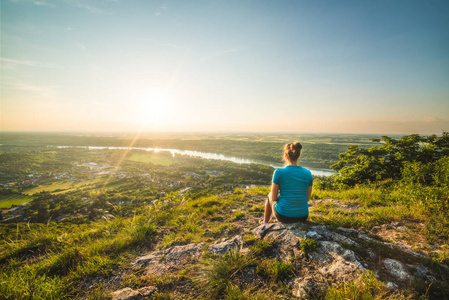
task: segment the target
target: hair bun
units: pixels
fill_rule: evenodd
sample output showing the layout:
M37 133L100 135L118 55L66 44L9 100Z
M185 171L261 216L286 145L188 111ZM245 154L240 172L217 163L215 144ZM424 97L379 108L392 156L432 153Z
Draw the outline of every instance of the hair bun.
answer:
M299 157L301 153L302 146L300 142L291 142L293 143L289 143L284 146L284 152L288 155L289 161L294 162L295 160L296 162Z

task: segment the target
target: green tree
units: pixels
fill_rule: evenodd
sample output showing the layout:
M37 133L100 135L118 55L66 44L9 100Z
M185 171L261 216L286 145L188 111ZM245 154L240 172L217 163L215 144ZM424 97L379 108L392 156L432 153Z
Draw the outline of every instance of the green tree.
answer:
M367 148L361 148L356 145L351 145L346 152L339 155L340 160L330 167L339 172L336 181L351 186L360 183L376 182L386 180L391 180L396 181L406 178L412 182L417 182L429 185L434 184L436 179L434 173L440 164L444 164L440 160L449 156L449 132L443 132L442 136L431 135L426 137L415 134L396 139L384 135L381 139L373 139L372 141L381 144Z

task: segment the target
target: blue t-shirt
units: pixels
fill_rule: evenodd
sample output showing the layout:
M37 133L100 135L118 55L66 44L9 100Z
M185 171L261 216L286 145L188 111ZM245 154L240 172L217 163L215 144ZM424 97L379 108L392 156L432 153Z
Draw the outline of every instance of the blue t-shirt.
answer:
M313 178L310 171L300 166L294 166L290 165L283 168L276 169L273 175L272 182L279 185L280 192L276 206L275 205L276 212L284 216L291 217L301 217L306 216L309 214L307 198L307 193L309 186L312 186L313 182Z

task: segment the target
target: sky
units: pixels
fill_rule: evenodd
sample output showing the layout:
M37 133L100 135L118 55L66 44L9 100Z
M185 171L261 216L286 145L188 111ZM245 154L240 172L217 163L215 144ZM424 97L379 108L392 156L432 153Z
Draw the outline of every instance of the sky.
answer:
M147 131L186 132L277 132L310 133L439 134L449 129L449 1L358 1L293 1L233 0L209 1L92 0L1 0L1 34L0 123L2 131L101 131L124 132Z

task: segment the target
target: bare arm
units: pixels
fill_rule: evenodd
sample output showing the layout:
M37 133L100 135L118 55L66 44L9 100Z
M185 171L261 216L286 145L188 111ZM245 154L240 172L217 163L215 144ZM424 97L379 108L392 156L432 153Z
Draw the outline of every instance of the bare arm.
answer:
M312 190L312 186L309 186L307 192L307 201L309 202L311 198Z
M277 201L278 199L279 185L274 183L272 183L271 191L270 193L270 197L271 201Z

